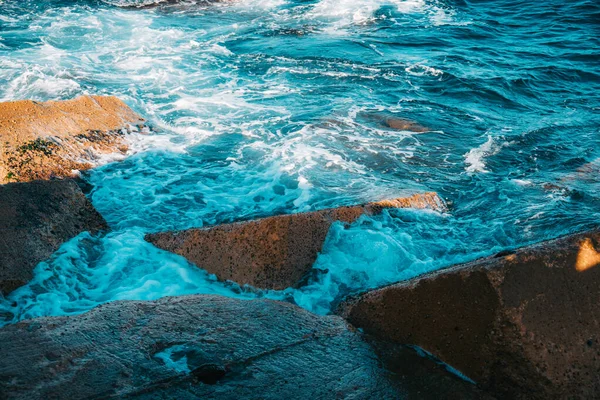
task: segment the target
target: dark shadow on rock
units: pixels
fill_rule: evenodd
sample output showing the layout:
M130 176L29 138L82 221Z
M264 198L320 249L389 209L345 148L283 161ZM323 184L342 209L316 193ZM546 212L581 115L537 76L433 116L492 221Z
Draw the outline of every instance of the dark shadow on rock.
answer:
M494 398L460 375L449 366L432 356L412 347L386 341L380 341L368 334L366 337L386 369L393 374L392 380L400 387L408 391L414 399L425 400L493 400Z
M108 228L104 219L94 208L73 180L61 180L37 181L0 185L0 291L5 295L28 282L33 276L33 270L38 263L48 258L61 244L85 231L94 233Z

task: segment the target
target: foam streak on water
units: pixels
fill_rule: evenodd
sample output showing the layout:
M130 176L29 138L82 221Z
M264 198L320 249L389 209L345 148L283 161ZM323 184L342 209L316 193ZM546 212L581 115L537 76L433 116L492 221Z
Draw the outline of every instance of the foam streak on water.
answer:
M130 137L136 154L120 163L108 164L84 175L94 187L89 197L111 225L112 232L99 238L83 234L65 244L51 259L39 265L33 281L0 302L0 310L8 322L38 316L80 313L104 302L119 299L148 299L193 293L216 293L244 298L266 297L291 301L316 312L327 313L347 294L387 284L448 265L598 225L600 78L597 61L600 12L597 2L583 0L538 2L495 0L480 4L449 0L379 0L337 1L263 0L212 2L166 2L156 8L130 8L147 1L49 0L0 1L0 101L30 98L35 100L66 99L82 94L115 94L148 119L156 133ZM351 227L334 225L305 287L277 292L264 292L217 281L182 258L157 249L143 241L143 234L397 197L419 191L436 191L452 204L448 213L399 210L360 220ZM425 133L396 130L390 118L407 118L427 128Z

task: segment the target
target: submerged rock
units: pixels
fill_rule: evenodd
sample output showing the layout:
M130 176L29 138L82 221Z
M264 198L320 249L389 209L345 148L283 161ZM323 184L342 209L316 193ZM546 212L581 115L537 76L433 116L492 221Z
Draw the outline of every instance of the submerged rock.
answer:
M72 399L95 398L200 399L395 399L407 397L406 393L392 383L368 344L338 316L317 316L290 304L267 300L247 301L209 295L197 295L161 299L153 302L125 301L106 304L79 316L42 318L5 327L0 330L0 343L8 344L0 347L0 397L8 399Z
M102 217L92 206L75 182L71 180L52 180L0 185L0 292L6 295L16 288L25 284L33 277L33 270L38 263L48 258L64 242L84 231L95 232L108 227Z
M72 100L40 103L28 100L0 103L0 183L46 179L56 176L61 177L71 176L78 170L88 169L98 164L100 154L126 152L127 148L124 139L124 133L138 125L143 124L144 120L130 109L125 103L115 97L97 96L82 96Z
M424 193L405 198L376 202L358 206L322 210L314 212L277 216L257 220L175 232L166 232L146 235L146 240L160 248L183 256L191 262L213 274L222 280L232 280L242 285L246 284L261 288L281 290L298 284L311 269L323 245L331 224L337 221L352 223L364 214L375 214L386 208L427 208L437 210L445 210L444 202L434 193Z
M396 130L413 132L418 133L422 133L430 131L430 129L419 124L414 121L409 120L395 117L388 117L384 119L384 124L390 128Z
M432 130L412 120L389 114L363 112L359 114L362 119L375 122L381 126L395 130L417 133L424 133Z
M595 398L600 391L600 267L600 233L595 232L567 237L428 274L412 280L369 292L342 305L339 312L353 324L381 340L419 346L457 369L500 398L536 399L575 398Z
M159 8L163 9L186 10L187 8L196 6L205 7L216 4L233 2L235 0L104 0L113 5L121 8L134 10Z

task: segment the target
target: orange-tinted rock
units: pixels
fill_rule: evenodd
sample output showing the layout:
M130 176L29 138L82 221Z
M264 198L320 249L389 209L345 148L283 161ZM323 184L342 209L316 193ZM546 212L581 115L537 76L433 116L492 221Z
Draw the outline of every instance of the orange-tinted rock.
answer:
M331 224L336 221L352 223L365 213L378 213L384 208L427 208L441 210L445 207L443 201L434 193L426 193L398 199L351 207L343 207L312 212L278 216L258 220L176 232L167 232L146 235L146 240L161 248L183 256L191 262L213 274L222 280L232 280L242 285L247 284L258 288L281 289L297 285L310 270L322 247Z
M46 179L54 176L63 177L71 176L74 170L89 169L98 163L99 155L126 151L123 135L130 126L142 124L144 120L131 110L125 103L114 97L92 96L83 96L67 101L51 101L43 103L26 100L0 103L0 183Z
M84 231L94 232L107 228L106 222L93 207L74 181L70 180L52 180L0 185L0 292L6 295L16 288L25 284L33 277L33 270L38 263L48 258L61 244Z
M567 237L519 250L511 254L505 254L442 270L405 282L369 292L342 305L338 311L355 326L382 340L419 346L457 369L499 398L532 399L595 398L600 392L600 234L595 232Z

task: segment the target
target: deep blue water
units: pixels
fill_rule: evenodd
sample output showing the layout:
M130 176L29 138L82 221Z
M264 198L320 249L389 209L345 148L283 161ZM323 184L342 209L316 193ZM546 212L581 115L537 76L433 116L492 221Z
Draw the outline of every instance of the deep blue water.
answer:
M149 120L156 133L132 138L133 157L91 171L85 176L95 187L89 196L114 230L105 237L82 235L64 245L53 258L37 267L35 280L1 302L0 309L15 315L8 320L82 312L102 302L118 299L147 299L190 293L216 293L247 298L262 296L291 301L319 313L327 313L344 295L511 248L598 226L600 203L600 2L588 1L317 0L243 0L210 5L187 2L151 9L120 8L135 1L66 1L0 0L0 99L68 99L83 93L116 95ZM338 206L398 196L422 191L436 191L451 205L448 213L396 210L374 218L364 218L349 228L335 225L317 262L311 283L299 290L263 292L218 282L180 257L159 250L142 241L145 233ZM430 129L420 134L390 129L381 122L388 117L408 118Z

